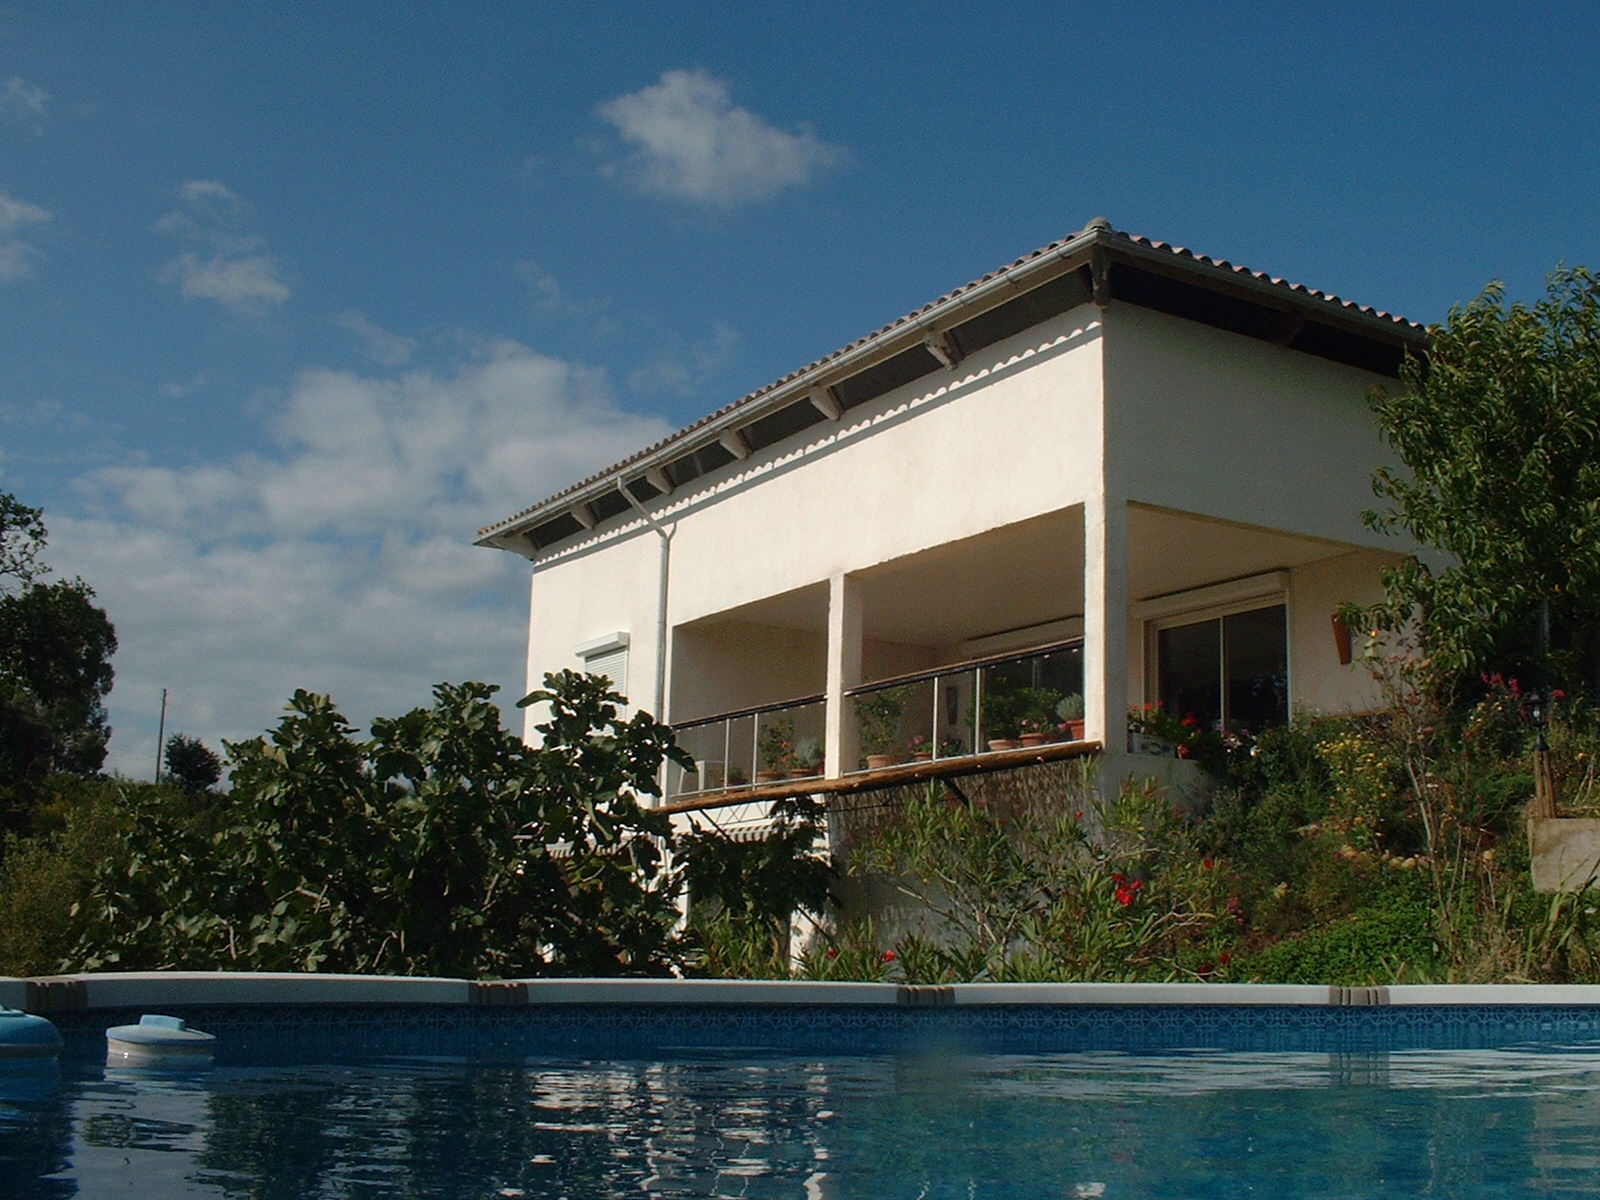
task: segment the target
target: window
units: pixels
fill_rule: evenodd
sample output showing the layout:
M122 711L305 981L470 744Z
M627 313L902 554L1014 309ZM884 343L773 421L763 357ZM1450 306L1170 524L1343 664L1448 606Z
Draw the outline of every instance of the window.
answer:
M576 648L576 655L581 660L584 673L608 678L614 691L627 695L627 679L629 636L626 632L618 632L590 641Z
M1156 695L1164 708L1181 716L1196 715L1206 727L1236 732L1253 731L1288 720L1288 676L1285 605L1280 603L1233 612L1200 620L1177 618L1157 624L1154 641Z

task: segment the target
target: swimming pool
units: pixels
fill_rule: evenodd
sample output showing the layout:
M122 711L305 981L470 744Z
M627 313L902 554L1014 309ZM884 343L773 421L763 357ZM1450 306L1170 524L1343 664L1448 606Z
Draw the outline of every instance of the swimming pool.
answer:
M1174 1003L1175 992L1011 991L927 993L809 993L834 1002L686 1002L669 988L652 1002L609 1000L519 1005L202 1005L176 1011L222 1039L211 1071L167 1076L107 1071L101 1031L132 1011L106 1007L56 1015L68 1039L56 1080L0 1103L0 1196L611 1196L874 1197L1544 1196L1594 1193L1600 1157L1600 997L1573 991L1447 993L1392 988L1386 1003L1337 1002L1327 988L1318 1002ZM1506 1003L1518 996L1570 1003ZM1208 993L1219 1000L1269 993Z

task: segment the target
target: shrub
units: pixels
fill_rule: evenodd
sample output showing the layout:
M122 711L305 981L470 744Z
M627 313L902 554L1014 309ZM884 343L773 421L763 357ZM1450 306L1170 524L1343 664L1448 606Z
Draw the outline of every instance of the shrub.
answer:
M150 791L153 786L55 775L41 789L45 798L36 816L41 830L29 838L11 838L0 871L0 975L23 976L49 974L57 971L80 932L76 908L88 892L97 871L108 858L114 858L125 824L120 814L126 790Z
M652 793L664 758L681 758L668 731L644 713L624 722L605 681L563 672L527 700L548 705L542 747L532 749L504 730L486 684L439 685L433 706L374 723L372 740L361 742L327 697L298 692L272 735L231 746L233 802L211 808L215 832L132 793L118 850L99 862L82 905L79 937L63 968L321 970L450 975L657 974L676 963L677 880L661 860L667 820L638 806L636 795Z
M832 863L814 849L821 830L821 808L809 799L797 797L774 804L774 826L766 836L753 842L736 840L714 826L678 836L674 855L690 898L688 934L694 949L690 964L696 973L721 977L784 977L789 974L790 926L797 912L817 921L826 909L834 873Z
M883 876L918 910L933 914L936 924L886 930L903 977L919 982L951 982L978 979L1162 979L1202 975L1201 966L1212 969L1237 936L1237 907L1226 898L1223 872L1196 845L1191 824L1152 783L1130 783L1103 801L1082 775L1072 791L1049 800L1004 807L970 803L935 786L911 793L894 818L867 837L852 859L852 869Z

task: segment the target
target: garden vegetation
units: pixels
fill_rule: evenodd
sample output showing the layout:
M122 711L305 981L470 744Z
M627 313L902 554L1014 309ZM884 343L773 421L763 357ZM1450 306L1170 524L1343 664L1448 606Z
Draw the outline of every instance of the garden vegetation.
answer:
M1346 612L1385 695L1379 712L1344 719L1303 714L1285 727L1225 737L1175 713L1135 713L1140 728L1163 730L1219 784L1205 812L1176 811L1157 788L1136 782L1104 793L1084 769L1057 764L1010 774L1005 785L964 781L877 793L855 807L786 800L765 840L738 841L703 814L686 833L649 808L664 762L685 762L667 727L626 707L605 681L563 672L527 699L545 715L537 749L506 732L487 685L439 685L429 704L356 733L327 697L296 692L275 730L215 753L182 735L166 748L166 784L100 777L114 632L83 581L47 581L41 514L0 493L0 975L157 968L359 971L482 977L667 974L950 982L973 980L1220 980L1322 983L1600 981L1599 892L1544 896L1531 891L1524 817L1543 743L1564 814L1600 815L1600 283L1579 268L1556 273L1541 303L1507 306L1497 288L1458 310L1372 411L1406 470L1378 473L1374 527L1402 531L1441 555L1408 559L1387 574L1384 604Z

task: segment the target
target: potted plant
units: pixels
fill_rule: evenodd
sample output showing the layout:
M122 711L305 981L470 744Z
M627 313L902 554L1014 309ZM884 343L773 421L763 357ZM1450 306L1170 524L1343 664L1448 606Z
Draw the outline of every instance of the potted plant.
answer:
M1147 704L1140 708L1131 708L1129 712L1129 751L1133 753L1153 754L1165 757L1176 755L1178 741L1185 731L1179 721L1158 704Z
M1066 742L1083 740L1085 704L1082 693L1071 693L1062 697L1056 706L1055 713L1058 720L1058 731Z
M1035 716L1023 717L1018 726L1018 743L1025 747L1039 747L1049 741L1053 727Z
M790 718L777 718L764 725L759 736L759 750L760 764L756 777L758 783L771 782L783 779L790 770L793 757L793 724Z
M867 769L881 769L902 760L897 752L900 720L905 706L905 689L901 687L880 689L857 696L854 701L862 751Z
M1016 749L1022 713L1019 703L1019 689L1001 678L985 680L985 688L980 706L982 733L990 751Z
M909 748L912 761L917 762L926 762L932 759L932 746L928 737L919 734L910 741Z
M964 756L968 751L965 741L959 737L953 735L940 738L938 748L938 755L939 759Z
M824 758L824 748L821 738L808 736L798 740L794 747L791 769L789 773L791 778L804 778L820 776L822 774Z

